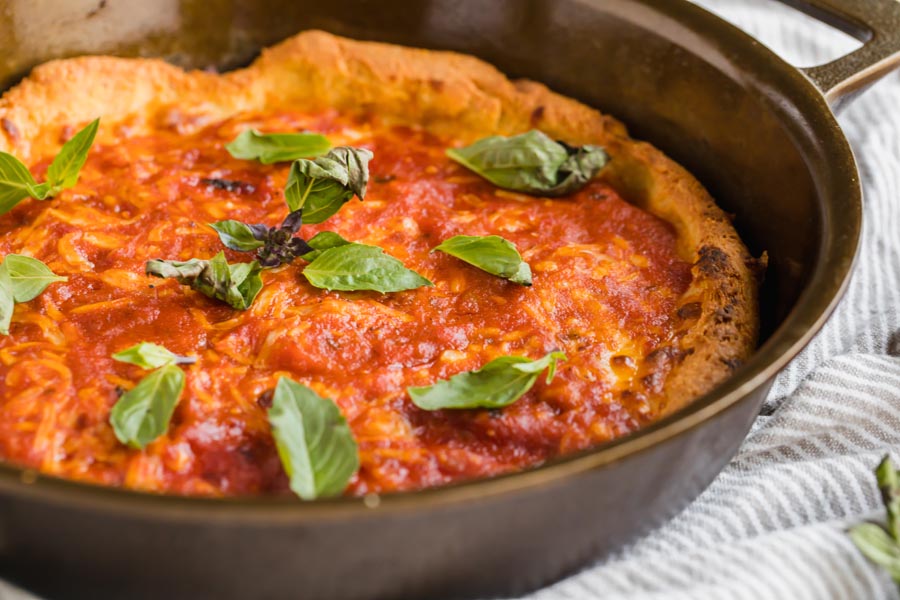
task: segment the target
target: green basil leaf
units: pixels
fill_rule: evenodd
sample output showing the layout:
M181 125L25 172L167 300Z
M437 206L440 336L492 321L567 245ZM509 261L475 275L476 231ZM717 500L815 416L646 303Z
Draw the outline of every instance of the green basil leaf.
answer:
M459 235L444 241L431 251L440 251L460 259L491 274L507 279L515 283L527 286L532 286L532 275L529 265L524 261L514 245L506 239L496 235L484 236L471 236Z
M146 274L164 278L174 278L181 283L187 285L209 297L223 301L238 310L247 310L263 286L260 275L261 267L257 261L229 265L221 251L213 259L207 260L192 259L188 261L151 260L146 263Z
M900 541L900 474L895 468L889 455L886 455L876 469L875 473L878 486L881 492L883 502L886 508L888 520L888 531L894 539Z
M873 562L886 569L891 576L896 582L900 582L900 546L894 538L880 526L872 523L864 523L853 527L848 532L851 539L860 551Z
M147 342L142 342L112 355L112 358L118 361L139 366L146 369L152 369L168 365L185 364L192 364L196 362L196 357L187 357L178 355L159 345Z
M85 163L99 126L99 118L93 121L77 133L63 145L60 151L53 160L47 171L47 182L51 188L50 196L54 195L63 189L71 188L77 183L81 169Z
M11 280L4 264L0 264L0 334L4 335L8 335L15 304Z
M301 498L307 500L341 494L359 467L358 448L350 429L336 404L332 400L321 397L311 389L282 376L278 381L268 415L279 456L290 481L290 488Z
M185 377L181 369L173 365L166 365L154 371L145 377L132 389L122 395L113 407L110 416L110 422L119 441L134 448L141 449L166 432L170 420L184 387Z
M224 147L234 158L250 160L258 160L264 164L290 161L302 158L318 156L328 151L331 147L330 141L323 135L312 133L284 133L262 134L255 130L249 129L242 132L231 142Z
M285 190L286 201L291 211L303 210L303 224L320 224L334 214L355 195L364 200L369 175L368 164L374 155L369 150L344 146L333 149L325 155L312 160L299 159L292 164Z
M51 283L67 281L67 277L57 276L41 261L24 255L10 254L5 257L3 264L8 274L13 295L16 302L26 302L32 300L44 291Z
M446 380L442 380L430 386L407 388L408 392L415 405L425 410L485 408L500 408L515 402L533 386L542 371L547 370L547 383L553 380L558 361L566 359L565 353L554 351L535 361L519 356L505 356L494 359L478 370L460 373Z
M234 220L226 220L209 224L209 226L217 232L222 243L228 248L238 251L250 251L255 250L264 246L265 242L257 237L258 233L265 235L269 230L264 226L253 226Z
M427 279L405 267L401 261L384 253L381 248L357 243L348 243L321 251L304 269L303 274L313 286L324 289L346 291L372 290L384 293L404 291L434 284Z
M41 200L45 199L49 192L49 186L45 184L38 184L25 165L14 156L8 153L0 151L0 215L8 212L24 199L29 197Z
M542 196L564 196L575 192L582 188L605 166L609 159L607 154L601 147L589 145L573 147L561 142L554 141L538 130L532 130L526 133L512 137L494 136L482 139L467 147L447 150L448 156L501 188Z
M321 232L310 239L307 243L314 250L301 255L301 258L309 262L313 261L326 250L332 248L347 245L351 243L338 234L333 232L325 231L327 232Z

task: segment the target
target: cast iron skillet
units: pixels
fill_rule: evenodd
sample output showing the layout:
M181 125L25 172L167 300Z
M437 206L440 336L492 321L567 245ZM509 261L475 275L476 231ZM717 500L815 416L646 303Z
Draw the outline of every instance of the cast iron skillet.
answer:
M624 119L636 136L652 141L696 173L727 211L753 252L768 251L772 262L763 291L764 344L727 383L677 414L627 438L522 473L421 492L303 503L292 499L209 500L155 496L71 483L0 465L0 553L4 574L51 598L383 598L460 597L518 593L550 581L643 535L678 512L704 489L736 451L757 414L773 378L822 326L844 289L857 247L861 221L861 193L855 161L830 109L900 62L900 5L894 0L788 0L794 5L858 37L866 45L831 64L799 71L730 25L683 0L434 0L418 2L353 0L270 2L158 2L157 14L174 8L175 19L137 41L96 39L96 31L127 32L142 2L121 0L110 26L97 29L106 3L86 19L57 24L59 38L42 13L41 39L75 39L70 47L49 47L42 56L15 55L16 47L26 48L28 10L0 21L8 47L6 80L29 61L82 51L151 52L191 65L223 64L246 60L254 49L305 28L316 27L359 38L468 52L489 60L511 75L530 77ZM84 35L66 38L74 26Z

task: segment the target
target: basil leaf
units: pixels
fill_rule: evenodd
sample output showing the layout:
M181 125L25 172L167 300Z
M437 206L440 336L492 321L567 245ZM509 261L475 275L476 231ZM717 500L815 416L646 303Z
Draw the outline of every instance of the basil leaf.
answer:
M268 227L261 225L250 225L234 220L226 220L209 224L209 226L217 232L222 243L228 248L238 251L251 251L260 248L265 245L264 239L268 231Z
M185 377L181 369L173 365L166 365L154 371L145 377L132 389L122 395L113 407L110 416L110 422L119 441L134 448L141 449L166 432L170 420L184 387Z
M309 262L314 261L324 251L328 249L350 244L350 242L338 234L333 232L325 231L327 232L321 232L310 239L307 243L313 250L302 255L300 257Z
M332 147L329 141L324 135L310 133L284 133L262 134L255 130L249 129L243 131L231 142L224 147L234 158L251 160L256 159L265 164L290 161L302 158L317 156L326 152Z
M10 280L11 289L15 302L26 302L32 300L44 291L51 283L68 281L66 277L56 276L42 261L24 255L10 254L5 257L3 264Z
M8 273L4 264L0 264L0 334L8 335L12 317L14 310L14 297L12 289L12 284Z
M865 523L852 527L848 532L851 539L860 551L873 562L886 569L891 576L896 582L900 582L900 545L881 527L872 523Z
M414 289L425 286L433 286L432 282L404 266L401 261L384 253L381 248L357 243L348 243L321 251L304 269L303 274L313 286L324 289L347 291L370 290L386 293Z
M506 239L496 235L484 236L471 236L459 235L444 241L431 251L440 251L460 259L491 274L507 279L515 283L527 286L532 286L532 275L529 265L524 261L514 245Z
M24 199L29 197L39 200L44 200L57 194L63 189L71 187L77 183L79 173L86 159L99 125L99 119L96 119L65 143L48 168L47 173L47 182L38 184L24 164L10 153L0 152L0 215L8 212Z
M359 468L358 448L351 431L339 409L332 400L323 398L307 387L282 376L277 383L268 417L280 459L290 481L290 488L300 497L306 500L337 495L343 492L351 478Z
M539 130L533 130L513 137L494 136L482 139L467 147L446 150L448 156L501 188L542 196L564 196L575 192L584 187L609 160L608 155L601 147L589 145L573 147L561 142L555 142Z
M554 351L539 359L533 361L521 356L505 356L494 359L478 370L460 373L446 380L442 380L430 386L408 388L407 390L414 404L425 410L487 408L500 408L513 403L530 390L543 370L547 370L547 383L553 380L558 361L566 359L565 354L559 351Z
M894 539L900 541L900 474L894 467L889 455L886 455L876 469L875 473L877 482L881 493L883 502L886 508L888 520L888 530Z
M99 118L90 123L65 143L48 168L47 173L47 183L51 186L50 196L56 195L60 190L73 187L78 181L80 171L85 163L99 126Z
M186 261L151 260L146 263L146 274L164 278L174 278L181 283L187 285L209 297L223 301L238 310L245 310L250 306L262 287L262 281L260 276L261 268L258 262L244 263L229 265L224 257L224 253L220 252L213 259L207 260L193 259Z
M159 345L147 342L142 342L112 355L112 358L118 361L139 366L146 369L152 369L168 365L185 364L192 364L196 362L196 357L187 357L178 355L173 353L164 347Z
M333 149L325 155L312 160L299 159L292 164L285 190L285 199L291 211L303 210L303 223L309 224L321 223L334 214L355 195L364 200L369 175L368 164L374 155L369 150L344 146Z
M0 151L0 215L8 212L24 199L30 197L41 200L45 199L49 192L49 186L45 184L37 184L33 177L24 164L11 154Z

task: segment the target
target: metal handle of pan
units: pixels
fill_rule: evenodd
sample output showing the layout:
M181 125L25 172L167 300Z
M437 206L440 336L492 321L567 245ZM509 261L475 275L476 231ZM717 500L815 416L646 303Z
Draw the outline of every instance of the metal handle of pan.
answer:
M817 85L831 105L837 108L853 98L856 94L900 65L900 2L896 0L778 0L783 3L793 7L848 34L862 42L863 46L851 53L825 64L801 70Z

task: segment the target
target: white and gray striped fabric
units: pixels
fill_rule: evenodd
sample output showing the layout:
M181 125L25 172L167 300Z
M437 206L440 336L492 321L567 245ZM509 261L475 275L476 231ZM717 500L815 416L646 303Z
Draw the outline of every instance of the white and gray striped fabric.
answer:
M764 410L738 455L703 495L671 523L605 562L529 596L527 600L636 599L865 599L900 598L890 579L858 553L844 532L847 526L866 517L880 517L880 501L871 471L887 450L900 450L900 76L894 75L865 94L839 118L860 162L866 197L864 243L849 292L824 330L777 380ZM695 0L741 26L795 64L808 65L824 62L855 48L855 43L768 0ZM0 600L28 600L32 597L0 582Z

